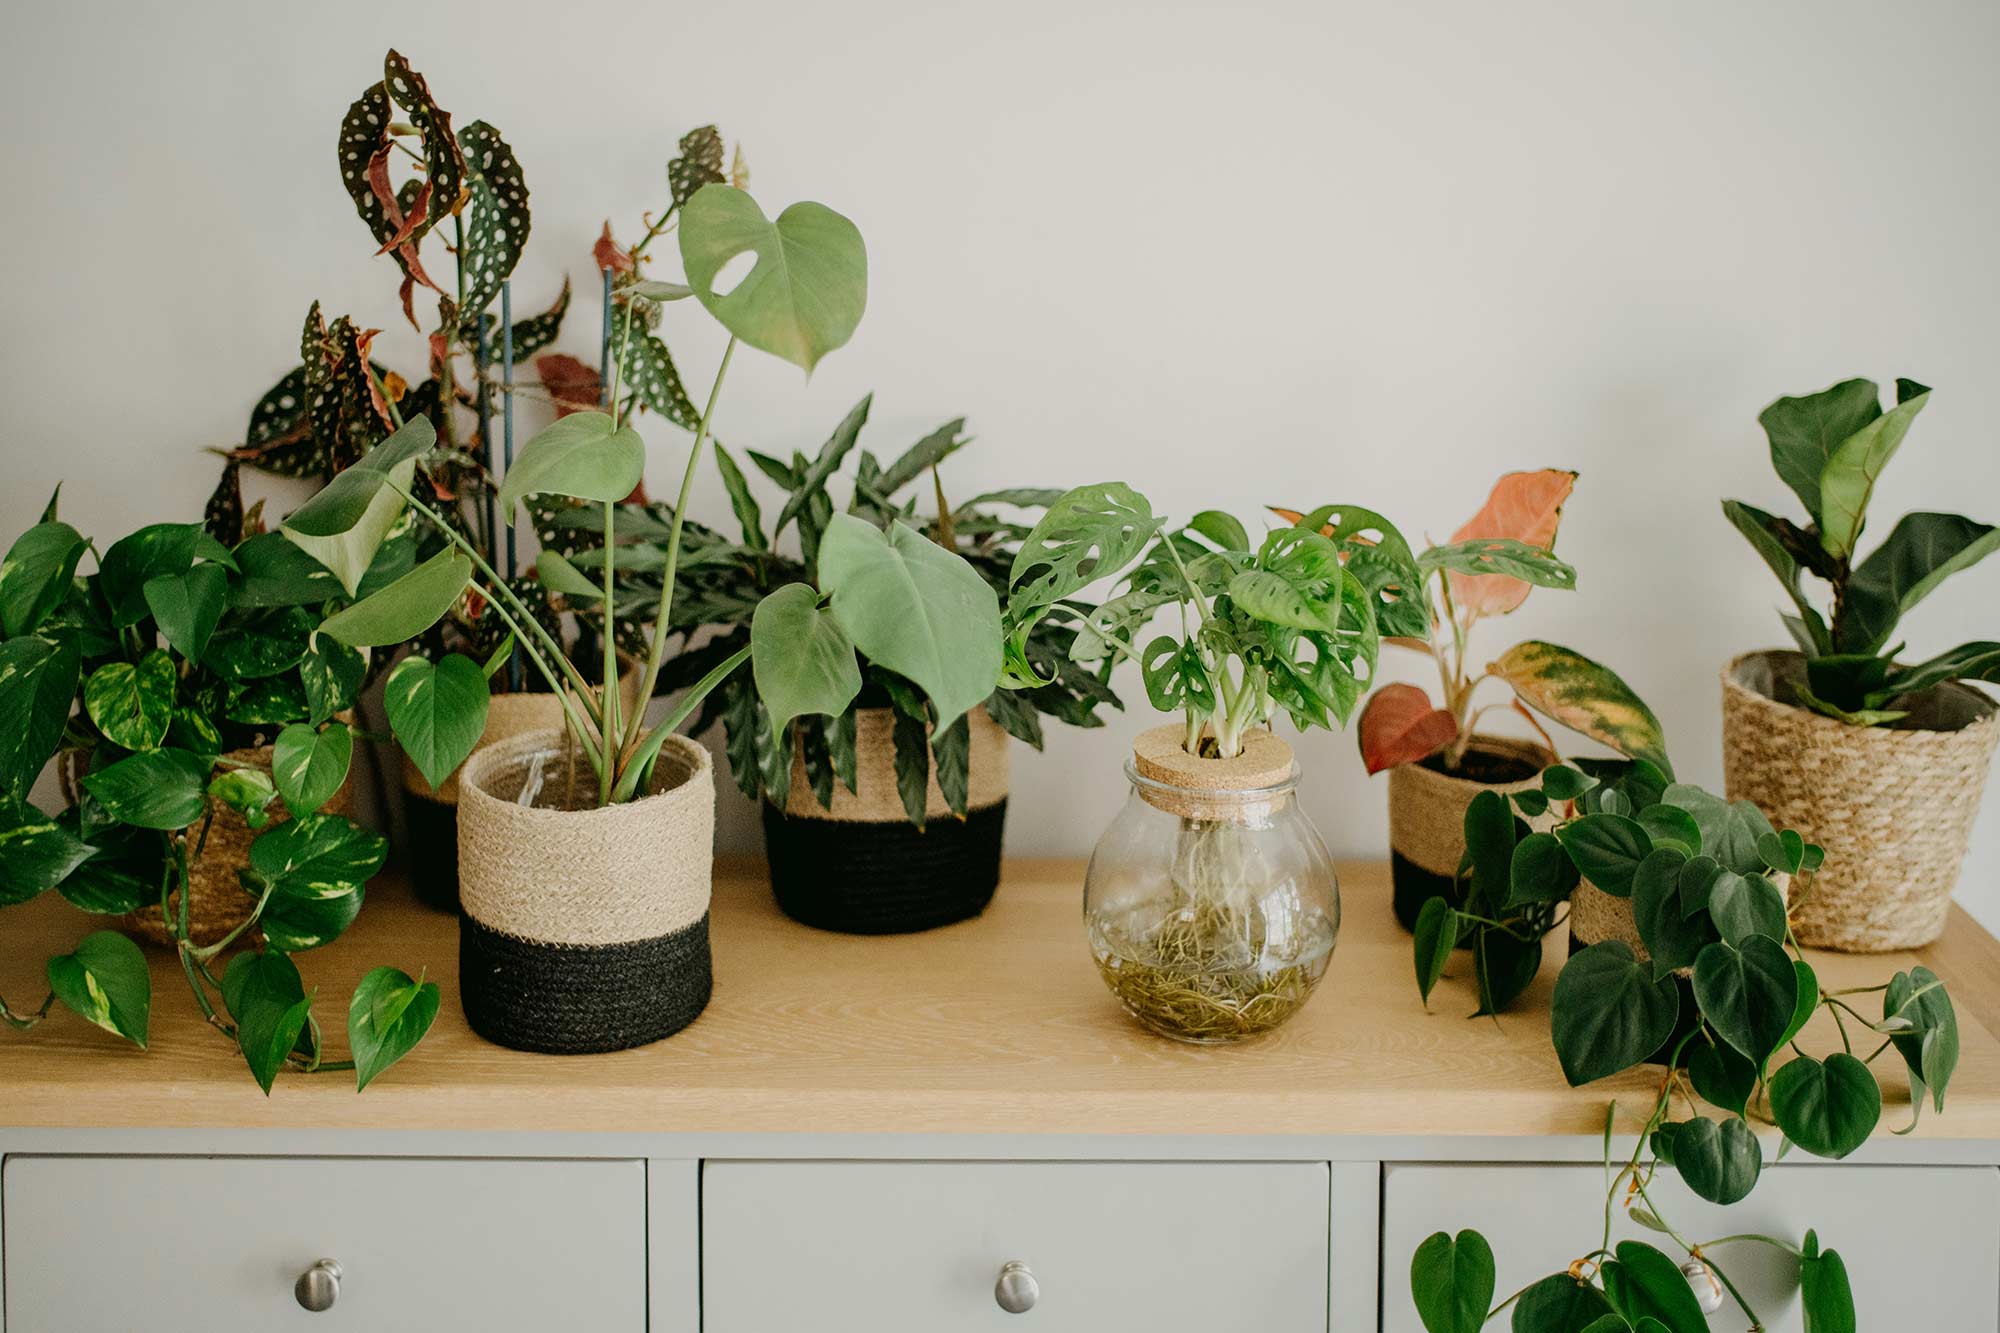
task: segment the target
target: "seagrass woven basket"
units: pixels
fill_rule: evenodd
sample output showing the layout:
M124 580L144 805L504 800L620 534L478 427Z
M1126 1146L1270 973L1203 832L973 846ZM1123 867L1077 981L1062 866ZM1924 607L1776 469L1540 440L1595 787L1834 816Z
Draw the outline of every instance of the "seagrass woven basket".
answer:
M1389 814L1394 911L1405 929L1412 929L1425 901L1433 897L1444 897L1456 908L1464 905L1456 877L1465 849L1463 831L1465 812L1478 793L1492 790L1504 796L1539 784L1541 769L1556 761L1541 745L1510 738L1477 736L1468 752L1527 765L1529 775L1519 780L1496 783L1481 782L1416 763L1399 765L1389 770Z

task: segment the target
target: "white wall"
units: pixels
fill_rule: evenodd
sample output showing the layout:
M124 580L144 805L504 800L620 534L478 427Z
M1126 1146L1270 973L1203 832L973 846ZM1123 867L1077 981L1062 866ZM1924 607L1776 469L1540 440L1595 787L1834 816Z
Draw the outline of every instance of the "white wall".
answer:
M375 258L333 171L336 123L392 43L410 57L459 120L490 119L514 144L533 188L534 237L515 285L521 308L539 308L565 272L587 284L596 228L658 204L674 138L708 119L745 142L761 200L822 199L855 217L871 247L870 309L857 338L810 382L767 358L740 359L718 426L732 442L811 449L864 389L878 390L874 445L892 450L949 415L968 414L981 441L949 469L956 488L1131 479L1168 513L1350 498L1388 510L1417 535L1448 536L1502 469L1559 464L1583 473L1558 547L1582 572L1580 592L1539 594L1485 645L1544 635L1611 660L1661 713L1685 773L1719 783L1717 668L1736 649L1781 642L1775 585L1717 512L1721 495L1789 509L1753 419L1769 399L1852 375L1920 377L1939 393L1877 497L1879 514L1926 506L2000 518L1992 369L2000 360L1999 212L2000 10L1989 4L1489 4L841 3L287 4L187 0L171 6L15 5L0 22L5 310L0 316L1 532L30 524L52 485L67 478L65 516L96 534L196 513L215 471L198 449L237 440L253 399L293 362L300 319L313 297L380 327L398 364L418 355L395 311L391 261ZM1120 799L1120 755L1144 708L1019 758L1012 850L1083 853ZM1314 818L1342 852L1384 849L1384 792L1362 774L1349 736L1317 734L1301 742ZM1937 595L1909 629L1912 652L1999 633L2000 561ZM1988 801L1961 896L2000 927L2000 797ZM705 330L674 339L692 379L703 381L718 348ZM655 426L654 486L676 473L683 439ZM568 343L587 352L595 322L586 300ZM727 515L711 476L701 512Z

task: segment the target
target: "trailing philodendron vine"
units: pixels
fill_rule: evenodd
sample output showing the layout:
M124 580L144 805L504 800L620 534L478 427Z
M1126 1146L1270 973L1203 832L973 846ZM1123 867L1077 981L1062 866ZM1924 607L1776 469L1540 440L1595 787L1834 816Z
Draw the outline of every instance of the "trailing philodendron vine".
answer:
M1876 986L1827 990L1791 934L1787 909L1810 894L1824 853L1791 830L1775 830L1749 801L1728 802L1692 785L1672 783L1649 761L1637 760L1551 766L1537 786L1511 795L1481 792L1465 815L1467 905L1431 900L1419 918L1414 946L1418 987L1427 999L1462 944L1471 946L1482 1013L1505 1009L1536 975L1543 938L1580 891L1624 900L1645 958L1623 939L1603 939L1573 954L1557 979L1551 1009L1552 1043L1568 1081L1579 1086L1650 1063L1661 1068L1659 1093L1644 1113L1638 1143L1610 1186L1599 1246L1510 1299L1516 1329L1591 1326L1547 1322L1554 1308L1609 1317L1603 1329L1646 1328L1646 1317L1673 1333L1706 1329L1674 1261L1638 1242L1610 1243L1609 1219L1622 1200L1637 1223L1663 1233L1688 1260L1698 1260L1756 1328L1764 1326L1728 1278L1720 1241L1698 1242L1676 1228L1646 1189L1660 1168L1675 1170L1694 1195L1717 1205L1733 1204L1752 1192L1766 1159L1754 1122L1776 1126L1780 1156L1792 1146L1821 1157L1844 1158L1876 1129L1885 1102L1874 1066L1901 1060L1911 1089L1912 1129L1927 1099L1940 1111L1959 1054L1955 1012L1941 980L1922 967L1898 973ZM1479 1329L1499 1308L1472 1321L1462 1313L1491 1301L1491 1258L1476 1232L1427 1239L1412 1270L1413 1289L1432 1333ZM1799 1262L1810 1327L1853 1328L1842 1260L1808 1233L1802 1242L1763 1236L1731 1236L1726 1243L1771 1245ZM1806 1050L1807 1024L1823 1010L1830 1021L1813 1029L1838 1047Z
M293 958L337 939L354 920L386 850L383 839L329 808L347 780L355 743L345 719L365 672L361 653L316 633L322 608L346 599L337 576L274 533L224 547L199 524L159 524L140 529L98 553L93 572L79 572L95 545L58 518L53 501L40 523L16 540L0 570L0 907L21 903L53 889L80 912L108 917L155 911L195 1002L211 1025L234 1042L267 1094L280 1070L353 1070L361 1088L421 1041L439 1007L439 987L387 966L370 971L351 996L346 1019L350 1057L330 1059L315 1007ZM107 1031L146 1046L153 1000L149 967L137 944L113 930L98 930L47 964L48 995L37 1008L15 1010L0 999L0 1018L17 1029L38 1025L57 1001ZM218 938L197 940L190 921L191 876L224 809L255 831L241 875L241 921ZM29 786L59 750L75 781L75 800L53 818L29 804ZM271 745L269 762L246 760L262 743Z
M1969 641L1915 665L1898 664L1900 620L1947 578L2000 549L2000 529L1951 513L1915 512L1904 515L1870 554L1856 561L1876 482L1930 399L1931 389L1908 379L1896 380L1896 404L1884 413L1876 383L1853 378L1811 395L1779 398L1760 414L1774 470L1799 499L1808 517L1805 526L1737 500L1724 501L1724 513L1779 579L1797 614L1782 617L1806 659L1806 681L1786 683L1790 701L1856 726L1891 725L1909 715L1909 697L1950 680L2000 681L2000 641ZM1822 611L1801 585L1807 573L1827 584L1831 603Z

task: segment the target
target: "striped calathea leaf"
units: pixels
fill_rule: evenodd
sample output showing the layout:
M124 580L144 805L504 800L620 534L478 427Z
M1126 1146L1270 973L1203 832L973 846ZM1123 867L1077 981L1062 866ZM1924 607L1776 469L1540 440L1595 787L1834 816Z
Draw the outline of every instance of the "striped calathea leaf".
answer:
M1509 683L1525 704L1555 721L1632 758L1649 760L1668 774L1672 771L1660 722L1634 691L1611 669L1570 649L1544 641L1528 640L1516 646L1489 665L1489 671Z

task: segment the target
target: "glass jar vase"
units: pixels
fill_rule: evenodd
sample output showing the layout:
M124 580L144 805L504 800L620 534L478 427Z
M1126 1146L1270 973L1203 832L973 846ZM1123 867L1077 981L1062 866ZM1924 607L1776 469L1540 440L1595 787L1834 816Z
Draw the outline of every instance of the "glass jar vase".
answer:
M1090 946L1101 977L1135 1020L1161 1035L1203 1045L1241 1040L1277 1028L1303 1006L1327 969L1341 921L1338 882L1331 855L1296 800L1297 768L1288 745L1267 730L1247 734L1242 755L1227 759L1190 754L1183 748L1184 728L1170 724L1141 734L1126 769L1132 790L1124 807L1096 844L1086 877L1084 907Z

